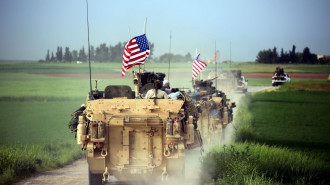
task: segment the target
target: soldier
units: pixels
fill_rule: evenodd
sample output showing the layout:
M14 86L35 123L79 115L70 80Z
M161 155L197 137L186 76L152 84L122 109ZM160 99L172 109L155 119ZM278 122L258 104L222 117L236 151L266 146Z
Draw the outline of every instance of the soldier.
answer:
M147 93L145 97L147 99L167 99L169 98L166 93L167 92L165 92L161 90L160 89L161 84L160 83L159 81L155 81L154 84L154 89L150 89Z
M167 94L171 93L170 82L168 80L164 80L163 83L163 85L162 90L166 92Z

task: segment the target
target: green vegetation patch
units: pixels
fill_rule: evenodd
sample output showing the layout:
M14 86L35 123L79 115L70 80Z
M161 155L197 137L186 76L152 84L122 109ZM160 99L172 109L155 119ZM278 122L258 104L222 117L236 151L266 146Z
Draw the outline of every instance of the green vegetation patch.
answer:
M313 184L324 183L323 179L326 177L329 169L323 165L322 161L308 156L300 152L294 151L287 148L281 148L274 146L269 146L261 144L245 143L239 143L229 146L224 145L215 147L202 158L202 170L204 175L202 177L202 183L213 181L211 184Z
M252 96L250 108L253 116L252 125L254 129L256 140L271 144L280 144L284 146L291 146L307 148L330 149L330 123L329 125L330 115L328 112L330 109L330 91L291 91L283 90L289 87L284 87L278 91L263 93L259 93L253 96Z
M323 80L311 80L299 81L299 83L289 83L282 87L281 89L282 91L297 90L330 90L330 82L328 82L322 79ZM296 82L298 82L297 80Z
M61 167L82 157L83 153L79 149L74 142L56 143L53 142L48 144L18 144L3 146L5 145L0 145L0 184L10 184L16 181L20 178L29 176L32 173L36 171L43 171Z

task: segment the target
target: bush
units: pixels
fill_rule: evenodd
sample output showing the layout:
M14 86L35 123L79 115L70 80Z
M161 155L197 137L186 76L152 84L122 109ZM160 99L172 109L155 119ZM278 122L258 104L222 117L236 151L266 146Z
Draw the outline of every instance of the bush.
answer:
M329 182L327 179L327 175L330 169L323 165L322 161L309 157L300 152L295 151L285 148L278 148L280 147L248 143L230 145L230 147L224 146L215 147L202 158L202 171L209 175L201 176L202 184L214 182L210 184L283 184L325 184Z

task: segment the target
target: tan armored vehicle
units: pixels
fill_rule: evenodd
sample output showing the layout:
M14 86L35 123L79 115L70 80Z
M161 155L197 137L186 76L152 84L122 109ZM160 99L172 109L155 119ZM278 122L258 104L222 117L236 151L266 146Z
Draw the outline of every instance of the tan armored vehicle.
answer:
M214 79L215 87L216 85L217 90L225 92L232 98L233 94L238 87L239 86L243 85L238 83L241 78L241 71L239 70L222 70L224 71L217 72L217 73L213 71L214 72L209 72L208 77L208 79Z
M236 108L235 102L230 102L225 93L216 89L212 84L214 79L208 80L196 80L193 85L194 85L194 89L198 89L190 95L195 104L200 110L198 116L199 116L198 123L198 127L200 131L203 138L209 141L213 138L218 140L223 134L223 130L227 125L233 121L233 108Z
M89 168L89 176L90 184L100 184L103 182L109 182L111 174L120 180L148 179L161 176L164 180L169 176L181 173L184 169L185 150L201 147L202 143L201 137L199 132L196 128L197 122L197 118L193 111L196 110L187 100L189 96L183 92L177 99L145 99L141 98L146 91L149 90L155 80L163 81L165 74L159 73L134 73L135 92L128 86L107 86L104 91L93 90L93 97L88 97L86 106L83 106L72 114L72 120L69 126L73 132L76 131L76 140L83 150L86 150L86 155ZM77 129L74 128L77 123Z

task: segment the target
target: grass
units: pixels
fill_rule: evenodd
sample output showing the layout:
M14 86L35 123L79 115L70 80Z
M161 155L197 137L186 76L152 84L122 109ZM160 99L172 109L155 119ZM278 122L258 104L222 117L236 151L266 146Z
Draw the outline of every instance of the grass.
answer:
M83 153L79 150L79 146L75 144L74 137L70 132L67 126L70 119L70 114L85 102L87 93L89 90L89 83L88 78L53 77L42 75L47 73L60 74L68 73L79 74L88 74L88 64L43 64L32 62L11 62L0 62L0 115L2 118L0 122L0 133L2 137L0 141L0 184L6 184L11 183L28 176L35 171L43 171L63 166L82 156ZM105 73L118 74L118 78L114 79L98 79L98 86L101 91L108 85L130 85L133 89L132 79L127 77L123 78L120 77L122 63L92 63L92 73ZM191 88L191 63L179 63L171 62L171 87L186 87ZM219 65L226 69L236 69L240 68L243 72L273 72L276 66L268 65L263 65L259 66L254 63L244 63L232 65ZM328 66L301 65L296 68L292 65L292 70L311 71L311 72L329 70ZM162 72L167 73L167 68L168 64L160 64L150 63L145 67L149 71ZM244 182L258 181L264 183L269 181L268 176L259 176L259 174L255 174L244 178ZM270 82L266 79L249 79L249 85L264 85L269 86ZM209 69L214 68L214 64L208 64ZM138 70L138 67L130 69L129 73L133 70ZM255 138L253 134L248 137ZM254 118L251 113L251 119ZM249 128L254 131L253 127Z
M280 87L278 91L265 92L261 92L253 94L248 94L240 100L240 105L235 113L235 122L240 124L236 125L235 137L236 143L226 149L221 146L215 148L203 158L203 162L204 170L208 171L211 176L206 178L206 182L213 180L213 184L326 184L330 183L330 179L328 176L330 169L330 123L329 125L330 115L326 112L330 110L330 91L324 90L320 90L329 86L328 82L314 82L303 81L299 82L293 82Z
M47 64L32 62L2 62L1 65L0 72L21 73L39 74L42 73L89 73L87 63L79 64L72 63L68 64L64 63ZM278 65L284 68L286 72L302 72L325 73L330 73L330 65L326 65L288 64L260 64L253 62L235 62L231 64L218 64L218 69L229 70L242 70L242 72L273 72ZM92 73L116 73L120 74L121 72L122 63L92 63ZM172 60L171 65L171 73L191 73L191 67L192 63L178 63ZM168 63L148 63L147 61L145 68L148 71L163 72L167 74L168 70ZM215 64L208 64L208 67L203 71L214 70L215 68ZM134 67L127 72L130 72L134 70L137 71L139 67Z
M22 177L26 177L30 174L37 171L44 171L56 168L61 167L82 157L82 154L76 146L75 142L71 140L73 142L68 142L56 143L52 142L48 144L22 144L4 145L0 145L0 184L10 184L22 178Z
M2 138L0 141L0 184L5 184L14 182L36 171L43 171L61 167L83 156L83 151L82 153L74 140L74 135L70 133L67 125L70 119L70 113L74 111L79 106L79 102L75 101L58 101L60 100L50 101L46 100L38 101L29 99L28 101L22 100L0 101L0 115L2 118L0 126L0 134Z
M330 126L329 122L330 118L328 111L330 107L330 91L293 91L281 90L278 92L275 91L266 93L260 93L252 96L251 105L251 111L254 116L252 122L256 134L255 135L257 141L273 144L278 144L286 146L292 146L306 148L326 148L330 149L330 135L328 134L330 131Z
M312 184L325 183L324 179L327 178L327 175L330 168L323 165L322 160L321 160L305 155L304 153L295 151L287 148L283 148L261 144L247 143L237 143L227 147L226 145L213 147L211 151L206 154L202 159L202 171L210 176L206 175L202 176L202 183L208 182L211 179L215 180L211 184L217 185L218 184Z

